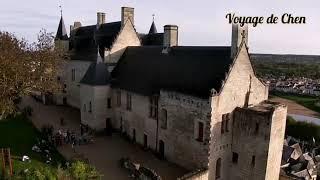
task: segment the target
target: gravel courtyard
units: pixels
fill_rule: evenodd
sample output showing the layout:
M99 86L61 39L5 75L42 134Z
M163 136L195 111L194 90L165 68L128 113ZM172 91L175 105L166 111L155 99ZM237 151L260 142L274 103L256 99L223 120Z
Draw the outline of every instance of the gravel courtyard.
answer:
M171 163L157 159L151 152L144 151L137 145L132 144L126 141L117 134L113 134L111 137L96 137L93 144L76 146L76 153L74 153L70 145L65 145L57 149L68 159L76 156L81 155L88 159L90 163L96 167L103 175L102 179L115 180L122 180L131 179L127 171L119 166L118 160L123 157L128 157L134 161L154 170L165 180L174 180L188 172L183 168ZM57 129L66 130L68 129L80 134L80 112L76 109L68 107L48 105L44 105L36 101L30 97L25 97L21 103L22 107L28 105L33 108L33 114L31 118L36 127L39 128L46 124L51 124ZM61 128L60 124L60 117L64 118L65 125Z

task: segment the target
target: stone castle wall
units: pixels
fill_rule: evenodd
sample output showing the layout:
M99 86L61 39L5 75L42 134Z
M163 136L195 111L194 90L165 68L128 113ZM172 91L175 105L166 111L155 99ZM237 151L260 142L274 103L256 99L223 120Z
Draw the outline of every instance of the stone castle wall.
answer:
M112 115L112 109L108 109L107 104L107 99L112 96L110 96L110 88L107 86L91 86L83 84L82 83L80 89L81 101L81 123L84 124L88 125L93 129L100 131L98 130L103 130L106 126L106 120L107 118L111 118L110 115ZM91 103L91 109L92 111L90 113L90 101Z
M162 128L160 125L159 132L159 141L163 140L165 149L164 152L166 158L170 161L178 164L190 170L201 168L208 168L208 164L210 133L210 125L211 115L210 101L205 99L201 99L175 92L161 91L159 105L159 113L164 109L167 111L167 128ZM203 131L203 140L198 140L198 122L202 122L204 126ZM161 125L162 114L160 113L159 119Z
M66 87L67 93L67 103L72 106L77 108L80 109L80 82L92 62L90 61L84 61L70 60L72 61L68 61L68 64L66 68L66 74L65 72L66 78L65 77L66 81L67 89ZM75 79L73 82L72 77L72 69L75 69Z
M147 134L148 147L156 151L156 133L157 121L149 117L149 97L126 91L125 90L113 89L113 107L114 118L112 119L112 123L114 128L120 129L122 122L122 131L126 133L130 138L133 138L133 131L135 128L136 136L136 142L140 144L144 144L144 134ZM127 93L131 94L132 110L127 110ZM121 91L121 106L117 106L117 91Z
M222 119L222 115L230 113L232 116L232 113L236 107L242 107L248 104L250 105L257 104L268 98L268 89L260 80L256 78L249 59L247 51L245 46L242 46L233 67L229 73L229 74L221 92L215 96L212 97L212 101L211 106L212 110L211 127L212 127L211 132L210 155L209 172L210 179L214 180L216 176L216 164L218 159L221 158L221 174L220 179L229 179L230 170L232 137L232 132L231 128L228 132L221 133ZM229 121L228 126L231 127L233 123L231 118Z
M285 106L265 101L253 107L247 108L237 108L232 115L234 120L233 129L232 147L231 148L232 154L236 153L238 156L237 162L233 161L233 156L231 162L231 169L232 173L230 173L229 179L250 180L262 180L266 179L271 180L279 180L280 167L283 143L285 128L286 108Z
M115 63L117 62L124 52L127 46L139 46L141 45L140 40L134 28L134 27L130 21L127 21L127 22L122 29L119 34L111 48L110 53L106 58L106 62Z

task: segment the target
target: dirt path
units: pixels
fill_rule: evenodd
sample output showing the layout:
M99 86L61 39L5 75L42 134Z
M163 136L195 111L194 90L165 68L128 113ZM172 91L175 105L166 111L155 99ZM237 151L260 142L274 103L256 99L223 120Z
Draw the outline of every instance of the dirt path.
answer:
M171 163L157 159L151 152L144 151L139 147L126 141L115 133L112 137L96 137L93 144L76 146L76 153L74 153L70 145L65 145L57 149L68 159L80 154L89 159L89 162L93 165L104 175L102 179L111 180L124 180L131 179L128 172L119 166L118 160L123 157L128 157L134 161L154 170L165 180L175 180L179 177L183 176L187 171L180 167ZM22 102L22 106L30 105L33 109L33 114L31 118L36 127L39 128L46 124L52 124L57 129L65 130L69 129L80 134L80 112L77 110L69 107L55 106L50 106L39 103L30 97L25 97ZM60 126L60 119L62 116L65 120L65 126Z
M273 97L268 100L270 100L275 102L279 102L287 105L288 107L288 114L294 114L308 116L317 118L320 117L320 113L316 112L305 107L291 100L286 99L278 97Z

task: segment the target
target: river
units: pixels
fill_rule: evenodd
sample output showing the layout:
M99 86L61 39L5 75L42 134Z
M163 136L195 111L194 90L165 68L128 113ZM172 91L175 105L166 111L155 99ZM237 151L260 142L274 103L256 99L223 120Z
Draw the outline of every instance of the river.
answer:
M297 121L304 122L312 123L320 126L320 119L318 118L308 116L293 114L288 114L288 116L290 116Z

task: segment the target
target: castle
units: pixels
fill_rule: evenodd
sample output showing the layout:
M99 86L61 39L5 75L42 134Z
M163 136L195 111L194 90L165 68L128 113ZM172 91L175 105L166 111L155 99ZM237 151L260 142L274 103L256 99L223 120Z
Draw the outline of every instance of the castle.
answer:
M201 178L213 180L218 179L230 179L257 180L262 179L275 180L279 179L280 166L284 137L287 107L283 105L267 101L268 97L268 87L255 76L248 51L248 27L241 28L236 25L232 25L232 41L231 46L202 47L196 46L178 46L178 25L165 25L163 33L158 33L153 21L148 34L138 33L135 28L134 9L129 7L122 7L121 12L121 21L107 23L105 13L97 13L97 23L90 26L82 26L80 22L76 22L70 28L70 38L66 33L62 15L55 40L55 46L64 49L70 58L61 70L61 75L58 79L65 85L65 91L56 97L56 104L66 103L81 110L81 123L95 130L114 129L126 134L135 142L155 151L162 157L192 171L202 169ZM199 174L195 173L184 179L196 179Z

